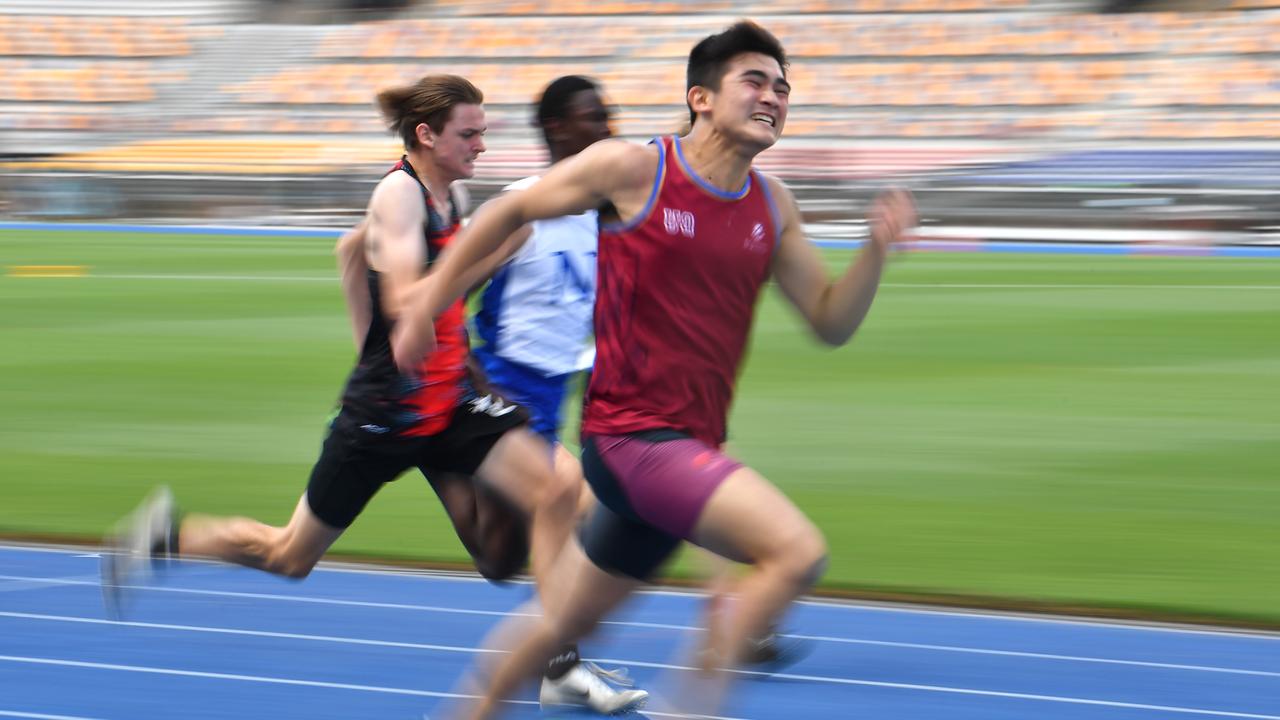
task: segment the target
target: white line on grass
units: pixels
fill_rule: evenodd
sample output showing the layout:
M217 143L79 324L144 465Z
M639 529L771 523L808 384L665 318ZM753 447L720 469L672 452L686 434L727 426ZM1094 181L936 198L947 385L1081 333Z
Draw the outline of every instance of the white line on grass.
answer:
M266 282L321 282L337 284L340 280L334 275L320 276L288 275L223 275L201 274L90 274L81 279L161 280L249 282L257 281Z
M1111 283L937 283L883 282L884 287L923 289L954 289L1067 290L1071 289L1090 290L1213 290L1217 291L1236 290L1280 291L1280 285L1217 285L1195 284L1133 284ZM146 274L92 273L76 279L212 281L219 282L308 282L339 283L336 276L283 275L172 274Z
M1193 284L1130 284L1108 283L922 283L884 282L883 287L892 287L922 289L1021 289L1067 289L1174 290L1280 290L1280 285L1215 285Z
M177 669L16 656L0 655L0 661L193 677L263 683L350 690L379 693L455 699L474 699L475 696L413 689L234 674L181 670ZM1171 713L1262 720L1280 720L1280 716L1185 707L1156 705L1063 696L984 690L968 688L850 679L824 679L845 685L910 690L985 697L1028 700L1055 703L1147 710ZM805 681L824 681L819 677L781 673L771 676L782 679ZM675 715L646 711L647 715L681 717ZM516 704L536 705L536 701L508 701ZM729 718L711 718L711 720L736 720Z

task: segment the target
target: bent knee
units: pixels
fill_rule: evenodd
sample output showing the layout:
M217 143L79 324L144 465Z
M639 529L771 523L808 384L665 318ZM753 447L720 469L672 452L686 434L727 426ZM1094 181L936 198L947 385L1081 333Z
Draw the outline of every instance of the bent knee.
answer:
M306 578L314 568L314 563L310 563L291 561L286 561L275 564L269 571L287 578L300 580Z
M318 558L308 556L304 557L295 552L278 551L269 555L264 569L271 573L294 579L304 579L311 573L318 561Z
M787 582L806 588L815 585L825 572L828 562L828 547L825 539L817 528L811 525L796 534L780 547L771 563L786 578Z
M561 514L572 514L578 506L583 484L578 477L570 473L554 471L544 476L538 495L537 507Z

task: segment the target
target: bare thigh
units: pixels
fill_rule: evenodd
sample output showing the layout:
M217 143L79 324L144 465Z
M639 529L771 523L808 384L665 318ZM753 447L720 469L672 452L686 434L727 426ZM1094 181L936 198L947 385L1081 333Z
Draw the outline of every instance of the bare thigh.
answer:
M526 514L531 514L538 504L541 493L548 489L554 479L551 449L541 437L526 429L521 428L507 432L496 442L476 471L476 477L499 493Z
M728 476L715 491L704 507L694 530L693 542L729 560L752 564L777 555L802 543L820 542L820 533L810 520L775 486L754 470L743 466Z

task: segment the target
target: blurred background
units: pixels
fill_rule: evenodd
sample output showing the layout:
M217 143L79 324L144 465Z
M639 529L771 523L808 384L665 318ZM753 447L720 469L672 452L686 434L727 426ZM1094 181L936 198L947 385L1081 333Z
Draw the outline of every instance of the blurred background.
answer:
M684 62L693 43L740 17L755 18L783 40L792 58L792 109L783 140L758 163L791 184L834 273L847 264L867 199L885 184L909 185L922 208L921 248L892 266L876 309L853 347L835 354L816 348L772 292L764 304L732 424L734 449L782 486L819 521L834 551L824 592L1280 626L1280 198L1280 0L808 0L732 1L486 0L0 0L0 345L0 534L91 541L157 482L171 483L186 506L283 522L300 492L353 353L330 256L334 232L356 221L374 184L401 152L373 109L376 90L440 71L465 75L485 91L490 131L471 189L478 200L546 163L529 105L552 77L573 72L599 78L617 112L615 132L638 142L684 123ZM460 562L465 556L418 479L392 485L335 550L346 555L418 562ZM697 574L683 561L673 575Z
M1143 228L1145 239L1264 244L1277 238L1274 186L1280 161L1280 72L1274 39L1280 29L1280 3L1257 0L1178 2L1107 0L787 0L783 2L551 2L225 0L44 2L3 0L0 4L0 188L7 203L0 211L14 218L131 218L344 225L365 206L370 185L398 150L372 108L375 90L435 72L464 74L486 92L492 139L475 188L479 195L541 167L544 156L528 107L549 78L571 72L600 78L619 110L616 132L638 140L681 127L684 61L693 43L739 16L757 17L784 41L793 59L794 107L784 140L760 164L799 185L801 201L814 219L846 220L849 194L892 178L911 178L931 224L954 226L938 234L973 239L1108 239L1087 230Z

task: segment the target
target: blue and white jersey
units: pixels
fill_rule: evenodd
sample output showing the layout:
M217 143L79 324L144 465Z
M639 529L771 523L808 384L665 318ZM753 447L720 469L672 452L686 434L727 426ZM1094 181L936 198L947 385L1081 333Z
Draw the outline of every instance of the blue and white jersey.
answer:
M531 235L524 244L496 273L482 295L480 308L474 318L477 333L485 344L483 351L537 371L548 377L564 375L590 366L584 350L591 335L596 285L596 266L598 235L598 212L590 211L583 214L533 222ZM522 190L540 179L536 176L511 184L506 190Z

